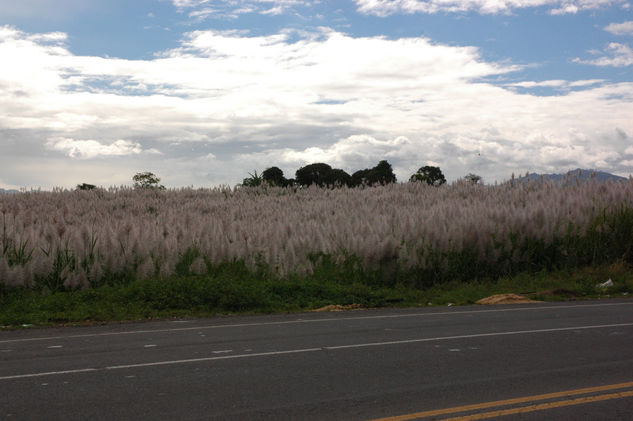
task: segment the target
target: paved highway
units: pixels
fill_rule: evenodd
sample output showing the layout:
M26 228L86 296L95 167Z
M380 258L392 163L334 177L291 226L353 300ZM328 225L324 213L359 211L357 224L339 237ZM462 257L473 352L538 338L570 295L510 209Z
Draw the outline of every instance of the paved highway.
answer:
M633 300L611 300L485 307L481 306L394 310L387 309L332 313L313 313L137 323L88 327L56 328L0 332L0 420L342 420L487 419L499 417L504 420L577 419L632 420L633 408Z

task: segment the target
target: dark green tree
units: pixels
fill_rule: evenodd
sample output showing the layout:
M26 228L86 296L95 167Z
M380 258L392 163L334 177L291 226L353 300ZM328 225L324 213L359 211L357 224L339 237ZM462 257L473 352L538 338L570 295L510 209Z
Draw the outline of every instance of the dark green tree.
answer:
M464 177L464 179L473 184L478 184L482 182L482 177L476 174L470 173Z
M373 185L375 184L379 184L383 185L396 182L396 177L394 173L391 165L385 160L381 160L376 166L369 170L367 177L368 183Z
M370 169L359 170L353 173L351 177L351 185L355 187L365 184L372 185L379 184L383 185L396 182L396 178L391 165L385 160L381 160L376 166Z
M357 187L363 184L368 183L368 175L370 170L369 169L365 169L363 170L359 170L353 173L351 177L351 186L353 187Z
M297 170L295 175L296 177L296 181L299 185L306 186L314 184L321 186L327 185L329 175L332 170L330 165L323 163L315 163L303 167Z
M351 186L351 177L348 173L341 169L333 169L326 175L326 185L334 187Z
M164 190L165 188L164 186L159 184L161 179L151 172L141 172L143 173L138 173L133 176L134 186L135 189L151 189Z
M85 183L81 183L76 186L76 190L94 190L96 187L96 185Z
M284 176L283 172L280 168L276 167L270 167L264 171L261 175L262 179L270 185L273 186L285 187L289 184L287 179Z
M420 168L417 172L410 177L410 182L425 182L430 185L435 186L439 186L446 183L446 180L440 168L436 166L425 166Z

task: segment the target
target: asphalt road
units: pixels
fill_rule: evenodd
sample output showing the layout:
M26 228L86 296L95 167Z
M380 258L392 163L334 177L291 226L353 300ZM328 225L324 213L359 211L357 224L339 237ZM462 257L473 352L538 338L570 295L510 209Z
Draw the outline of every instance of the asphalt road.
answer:
M315 313L153 322L89 327L34 329L0 333L0 419L21 420L334 420L482 419L500 416L506 420L569 419L633 420L633 299L563 303L357 311L337 313Z

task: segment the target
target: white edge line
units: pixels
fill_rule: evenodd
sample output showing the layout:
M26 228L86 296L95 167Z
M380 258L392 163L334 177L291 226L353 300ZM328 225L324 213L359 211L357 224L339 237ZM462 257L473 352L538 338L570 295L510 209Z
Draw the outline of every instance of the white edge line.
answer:
M505 312L542 310L553 309L567 309L601 307L605 307L627 305L633 305L633 302L624 302L620 303L611 303L582 305L536 306L513 308L493 309L487 310L453 311L416 313L349 317L334 317L315 319L292 320L269 322L242 323L218 325L213 325L164 329L127 331L59 336L24 338L18 339L0 340L0 344L22 342L50 340L70 339L79 338L123 335L173 332L227 328L266 326L296 324L313 323L339 321L380 319L453 315Z
M280 351L207 357L191 359L175 360L109 366L99 369L91 368L38 373L15 375L0 377L0 381L5 380L17 379L46 376L112 370L136 368L172 365L233 359L270 356L326 351L370 347L394 345L427 342L485 337L529 334L594 329L633 326L633 323L628 323L601 325L595 325L571 327L501 332L496 332L476 334L404 340L334 346L310 348Z

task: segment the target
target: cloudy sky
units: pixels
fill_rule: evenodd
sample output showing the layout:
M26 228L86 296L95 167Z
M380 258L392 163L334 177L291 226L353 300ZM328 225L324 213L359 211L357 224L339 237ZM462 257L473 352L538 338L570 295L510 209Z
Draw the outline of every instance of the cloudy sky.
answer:
M135 172L154 171L168 187L234 185L254 171L277 165L290 178L300 166L321 161L350 172L372 166L387 158L402 182L423 165L439 165L450 182L473 172L490 182L507 180L513 172L560 172L579 167L600 169L627 176L633 172L633 6L629 0L32 0L0 1L0 188L70 187L83 182L104 186L130 184Z

